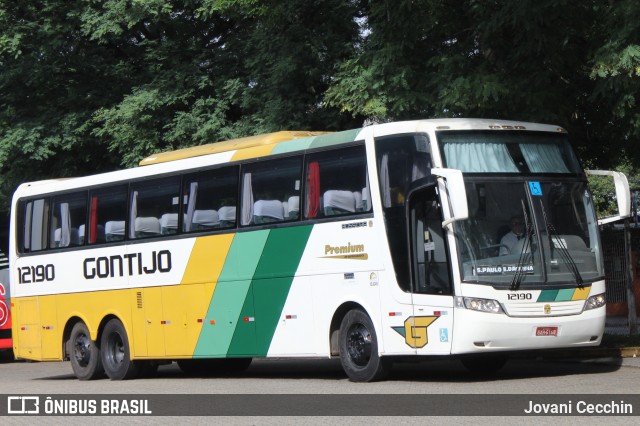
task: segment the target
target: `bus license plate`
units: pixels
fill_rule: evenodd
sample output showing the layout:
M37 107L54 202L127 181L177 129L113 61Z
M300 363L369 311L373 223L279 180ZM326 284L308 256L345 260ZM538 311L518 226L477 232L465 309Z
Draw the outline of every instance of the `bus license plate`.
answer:
M536 327L536 330L535 335L538 336L557 336L558 334L558 327Z

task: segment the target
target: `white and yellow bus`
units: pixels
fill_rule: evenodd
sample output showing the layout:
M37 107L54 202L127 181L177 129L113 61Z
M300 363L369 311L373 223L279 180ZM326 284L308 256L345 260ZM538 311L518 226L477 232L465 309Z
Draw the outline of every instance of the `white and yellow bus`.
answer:
M433 355L460 357L469 369L498 369L511 351L599 345L605 320L605 282L598 224L586 177L563 130L555 126L497 120L444 119L381 124L339 133L280 132L158 154L140 161L141 167L80 178L24 183L15 192L12 205L10 258L14 353L19 358L44 361L69 359L78 379L126 379L154 371L158 364L175 361L187 372L241 371L256 357L339 357L351 381L381 380L394 360ZM621 217L629 214L629 193L624 174L610 173L616 181ZM503 238L510 220L520 222L519 239L509 242Z

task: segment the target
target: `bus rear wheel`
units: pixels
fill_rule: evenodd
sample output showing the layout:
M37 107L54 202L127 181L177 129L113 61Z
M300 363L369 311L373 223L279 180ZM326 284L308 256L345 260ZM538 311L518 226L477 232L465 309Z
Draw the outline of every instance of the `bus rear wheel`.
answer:
M361 310L355 309L348 312L342 320L340 328L340 357L342 366L349 379L355 382L368 382L381 380L388 374L391 364L389 360L379 356L377 338L373 324L368 315Z
M105 372L111 380L125 380L135 378L140 373L141 363L131 360L131 353L128 339L126 331L122 323L117 319L112 319L106 325L103 331L101 341L101 357Z
M68 346L71 364L75 376L80 380L93 380L103 375L104 371L100 354L100 349L96 342L91 339L89 331L86 325L82 322L78 322L72 328Z

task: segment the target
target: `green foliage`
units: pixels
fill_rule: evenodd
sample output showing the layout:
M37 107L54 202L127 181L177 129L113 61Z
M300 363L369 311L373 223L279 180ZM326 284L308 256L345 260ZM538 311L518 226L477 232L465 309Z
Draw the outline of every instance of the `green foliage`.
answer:
M607 147L604 154L611 154L614 164L618 162L621 154L627 157L636 170L640 165L640 148L637 141L640 136L640 99L638 95L640 91L640 5L632 0L619 0L602 9L604 29L603 43L596 47L591 63L590 76L596 85L590 96L592 101L598 104L607 120L602 123L601 128L608 140Z
M615 187L612 178L601 176L588 176L589 185L592 192L598 218L604 218L610 216L616 215L618 211L616 197Z
M70 3L57 0L39 0L30 2L0 2L0 158L2 165L0 184L0 209L7 211L11 192L19 182L63 176L80 175L133 166L150 153L281 129L338 129L359 125L333 108L322 108L322 100L335 65L349 55L358 35L354 21L355 5L336 0L315 1L195 0L94 0Z
M19 182L46 178L79 175L132 166L150 153L281 129L337 130L361 126L365 119L385 120L459 116L505 118L556 123L568 129L581 158L594 168L622 168L639 187L637 168L640 164L640 99L640 4L632 0L575 2L567 0L455 0L100 0L67 3L60 0L0 1L0 210L7 211L11 193ZM611 192L596 185L596 191Z

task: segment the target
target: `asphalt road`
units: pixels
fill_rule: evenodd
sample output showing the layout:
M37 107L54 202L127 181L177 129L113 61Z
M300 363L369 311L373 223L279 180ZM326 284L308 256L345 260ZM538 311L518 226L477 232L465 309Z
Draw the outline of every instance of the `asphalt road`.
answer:
M304 407L293 411L301 416L275 417L260 417L260 410L249 411L250 416L200 417L180 417L180 424L326 424L328 410L322 408L323 397L328 404L337 395L354 398L361 396L410 396L448 395L449 400L459 400L452 406L460 406L464 417L448 416L438 418L445 424L461 422L472 424L513 424L514 417L466 417L470 414L464 411L465 403L478 403L478 397L499 408L499 404L509 404L513 396L534 395L571 395L575 399L576 394L614 395L616 400L640 394L640 363L611 360L604 362L577 360L512 359L497 375L490 377L478 377L467 372L457 360L442 360L396 365L388 380L376 383L351 383L342 371L338 360L255 360L246 372L229 377L190 377L183 374L175 364L161 366L154 377L127 381L111 381L107 379L83 382L74 378L69 362L36 363L32 362L0 362L0 394L5 395L112 395L144 398L150 394L226 396L240 394L240 398L228 400L228 410L238 413L250 403L251 395L276 396L288 395L305 396L310 407L321 405L321 410L306 413ZM424 424L424 417L398 417L396 412L392 417L348 417L349 424ZM175 417L126 417L128 423L176 424ZM72 417L63 421L64 417L46 417L46 423L65 424L86 423L86 417ZM547 418L541 420L558 424L584 424L584 417ZM601 416L598 424L621 424L620 418ZM23 417L10 417L10 424L32 424ZM112 423L113 417L97 418L97 424ZM524 424L540 423L524 417ZM341 417L328 417L331 424ZM283 398L279 401L286 406L287 399ZM627 418L622 423L629 423L633 419ZM275 410L278 415L287 415ZM640 415L640 404L636 407Z

